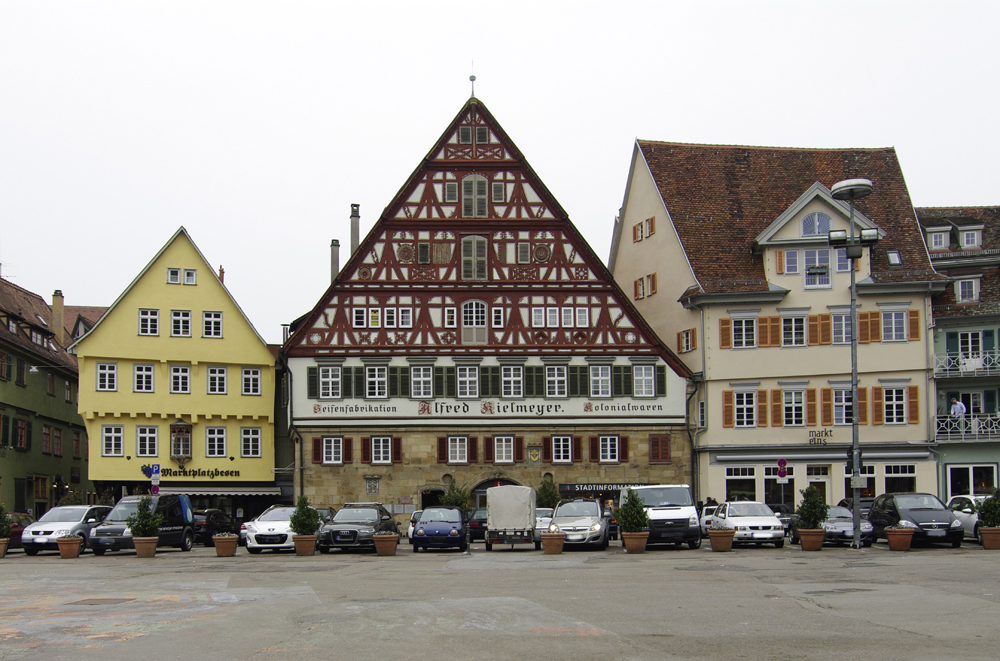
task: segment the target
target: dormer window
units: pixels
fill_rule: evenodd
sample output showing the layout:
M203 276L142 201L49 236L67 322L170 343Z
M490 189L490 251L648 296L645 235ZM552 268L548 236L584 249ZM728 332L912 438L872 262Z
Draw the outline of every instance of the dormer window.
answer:
M930 251L943 251L949 249L948 240L948 232L934 232L929 234Z
M956 301L960 303L970 303L979 301L979 292L980 282L979 278L962 279L955 282L955 291Z
M831 221L830 216L817 212L805 216L802 220L801 232L802 236L825 236L830 232Z
M981 247L981 229L969 230L965 229L961 231L961 245L962 249L977 249Z

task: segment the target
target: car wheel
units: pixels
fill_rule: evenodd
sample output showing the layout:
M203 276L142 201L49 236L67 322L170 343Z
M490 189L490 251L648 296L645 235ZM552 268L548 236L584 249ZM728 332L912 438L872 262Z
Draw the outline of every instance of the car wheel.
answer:
M183 535L181 543L179 547L181 550L186 552L192 550L194 543L194 539L193 534L190 530L186 530Z
M958 539L958 540L952 542L952 548L960 548L962 545L962 539Z
M602 540L599 546L599 550L604 550L608 548L609 544L609 540L607 535L605 535Z
M458 546L458 550L463 553L467 551L468 549L468 544L464 541Z
M541 542L539 541L535 541L534 544L535 550L541 550L542 546Z
M980 530L978 526L979 525L977 525L974 530L974 536L978 544L982 546L983 542Z
M412 547L412 549L414 553L418 553L419 551L419 545L415 544L413 544Z
M87 547L87 539L82 533L79 537L80 543L80 547L79 554L83 554Z
M862 546L866 548L868 548L872 546L872 540L865 540L867 541L862 541Z
M700 548L702 541L700 537L696 540L693 540L688 542L689 549L693 549L692 550Z
M776 541L775 540L774 545L776 549L780 549L783 548L784 544L784 539L780 540Z
M248 552L251 554L260 554L262 550L261 548L247 547Z
M800 540L797 534L793 532L791 535L790 539L790 543L793 544L799 544Z
M203 532L203 545L206 547L214 547L215 545L213 538L213 533L207 530Z
M320 552L324 554L328 554L331 552L331 548L327 546L319 546L318 548Z
M93 553L97 556L101 556L105 555L106 551L106 549L98 546L92 549Z
M491 551L492 549L492 543L488 541L486 541L485 544L485 550L487 551Z
M38 554L39 553L39 549L31 548L24 548L24 553L29 556L34 556Z

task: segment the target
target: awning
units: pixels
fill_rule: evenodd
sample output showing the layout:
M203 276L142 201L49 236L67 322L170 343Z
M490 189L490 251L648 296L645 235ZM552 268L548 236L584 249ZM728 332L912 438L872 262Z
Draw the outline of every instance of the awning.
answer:
M159 490L159 494L182 494L202 496L281 496L281 491L280 487L228 487L224 486L214 487L204 487L200 486L184 487L167 487L161 486Z

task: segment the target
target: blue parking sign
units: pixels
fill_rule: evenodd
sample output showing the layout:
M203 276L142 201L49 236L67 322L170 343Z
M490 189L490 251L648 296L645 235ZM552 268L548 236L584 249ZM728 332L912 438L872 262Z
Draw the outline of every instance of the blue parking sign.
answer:
M153 475L159 475L160 473L160 465L158 464L152 464L151 466Z

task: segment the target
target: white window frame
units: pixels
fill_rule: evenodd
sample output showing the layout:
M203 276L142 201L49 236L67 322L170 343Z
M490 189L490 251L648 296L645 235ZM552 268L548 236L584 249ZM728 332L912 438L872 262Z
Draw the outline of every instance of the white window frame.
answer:
M262 457L262 429L259 427L242 427L240 431L240 437L241 457L248 458L258 458Z
M589 314L590 310L586 307L576 307L576 327L581 328L589 328L590 326Z
M397 324L397 312L395 308L391 307L386 307L383 312L383 324L385 328L395 328Z
M188 457L192 456L191 447L191 436L187 434L183 435L184 436L171 437L170 442L170 452L171 456L183 456Z
M575 317L574 315L575 311L573 307L562 307L561 310L562 322L561 324L563 328L575 328Z
M322 464L343 464L343 437L322 437Z
M136 456L143 457L153 457L158 456L158 427L154 425L136 425Z
M205 428L205 456L211 458L221 458L227 456L226 447L226 427L211 426Z
M485 302L477 300L472 300L462 303L462 344L484 344L488 342L487 319L487 306Z
M458 181L449 181L444 183L444 202L453 204L459 202L458 187Z
M619 436L615 435L599 436L599 451L600 463L620 463L619 444Z
M610 398L612 395L612 369L610 365L592 365L590 368L590 397L595 398Z
M783 391L782 422L784 427L805 427L805 394L804 390L794 390L788 389Z
M784 254L784 274L799 274L799 255L797 250L786 250Z
M551 438L552 444L552 459L553 463L564 463L568 464L572 462L572 436L554 436Z
M159 309L138 309L138 334L141 336L159 336Z
M841 313L834 313L831 315L832 337L832 344L836 345L841 344L851 344L851 323L852 319L850 313L845 314Z
M367 324L368 328L376 329L382 327L382 310L378 307L368 307L368 322Z
M732 320L732 345L733 349L741 349L756 348L757 335L756 330L757 319L754 317L743 317L745 318L734 317Z
M977 229L975 230L960 230L961 242L961 247L964 249L977 248L981 246L981 231Z
M502 329L504 326L505 309L499 306L494 306L491 308L492 320L492 327L495 329Z
M155 368L153 364L141 364L137 363L133 365L133 392L149 393L155 392L154 388Z
M261 369L254 367L244 367L242 370L242 394L249 396L256 396L261 394Z
M367 307L353 307L352 322L352 328L367 328Z
M546 307L546 327L551 328L560 328L559 308L557 307Z
M410 389L411 397L418 399L428 399L433 398L433 366L410 366L411 385Z
M638 398L654 398L656 395L655 378L655 365L633 365L633 397Z
M803 217L801 224L801 236L823 236L828 234L832 225L831 217L821 212L813 212Z
M412 328L412 308L408 307L398 307L398 314L399 315L398 324L399 328Z
M546 397L551 398L564 398L568 396L567 366L563 365L550 365L545 366L546 384Z
M448 450L448 464L468 464L468 436L447 436Z
M124 433L124 429L123 425L102 425L101 429L102 447L102 456L124 456L123 439Z
M681 344L680 351L683 353L687 352L692 351L693 340L692 329L689 329L681 331Z
M734 428L756 428L756 391L752 390L742 391L738 390L734 392Z
M191 337L191 312L188 310L171 310L171 337Z
M365 399L383 399L388 398L388 366L365 366L366 385L365 394Z
M197 285L197 269L184 269L184 285Z
M804 289L827 289L832 288L831 257L829 248L803 249L803 262L804 284ZM826 266L826 273L809 274L809 269L822 267ZM825 255L826 262L822 261Z
M504 464L503 463L514 464L514 436L495 436L493 440L494 444L494 463Z
M806 328L806 317L797 315L782 316L782 330L781 328L782 347L803 347L807 346ZM787 328L790 324L791 328Z
M203 324L202 337L207 338L223 338L223 313L220 311L203 311Z
M227 367L223 366L209 366L207 369L207 394L223 395L227 394Z
M459 365L456 369L457 391L457 397L464 399L475 399L479 397L479 367L475 365L471 366L465 366Z
M907 341L907 311L903 310L883 310L881 314L882 332L881 342L902 342Z
M97 363L96 370L96 391L117 391L117 363Z
M930 250L935 251L940 251L947 250L949 246L947 244L946 238L949 234L946 232L931 232L929 235Z
M338 399L342 397L342 370L340 366L319 365L317 373L318 388L319 399Z
M168 267L167 270L167 284L181 284L181 268Z
M392 463L392 436L373 436L371 439L371 456L372 464L381 464L383 465Z
M960 303L979 302L980 298L980 278L968 278L956 281L954 286L955 290L955 296L956 302Z
M838 248L835 253L836 259L836 272L849 272L852 267L852 261L847 256L847 250L844 248Z
M505 365L501 367L501 396L505 398L519 398L523 397L523 366L509 366Z
M903 425L907 424L907 389L904 387L885 387L883 390L883 406L884 414L883 421L885 425ZM893 393L891 400L890 393Z
M191 366L173 365L170 368L170 393L175 394L190 394Z
M444 310L444 328L457 328L457 307L446 307Z
M532 328L545 328L545 307L534 307L531 309L532 319Z
M853 423L853 392L852 388L834 388L832 393L833 401L833 422L835 426L851 426Z

